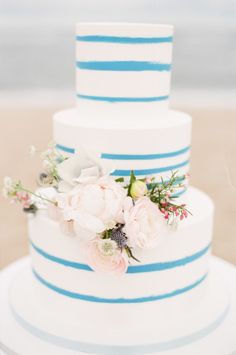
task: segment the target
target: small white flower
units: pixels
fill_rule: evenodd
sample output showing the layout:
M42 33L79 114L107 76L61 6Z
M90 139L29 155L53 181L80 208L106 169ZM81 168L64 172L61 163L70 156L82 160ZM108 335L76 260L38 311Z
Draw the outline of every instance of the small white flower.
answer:
M4 179L3 184L3 186L2 193L5 198L9 197L9 194L14 191L14 187L13 182L11 178L11 177L6 176Z
M112 256L116 254L117 252L117 243L114 241L110 239L100 239L97 243L99 251L100 251L102 255L107 256Z
M12 188L13 184L12 178L8 176L5 176L4 181L4 187L7 188Z
M36 151L37 151L35 146L33 145L31 145L29 150L30 154L30 156L34 157L33 156L35 155Z

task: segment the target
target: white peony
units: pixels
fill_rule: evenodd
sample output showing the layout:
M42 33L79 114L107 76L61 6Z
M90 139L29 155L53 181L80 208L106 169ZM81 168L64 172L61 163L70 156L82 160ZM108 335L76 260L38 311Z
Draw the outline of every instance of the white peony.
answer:
M131 198L127 197L125 201L124 208L124 215L125 225L124 230L129 240L131 247L138 247L143 249L155 247L162 238L165 232L166 228L166 224L162 214L159 210L156 204L150 201L149 197L142 197L137 200L134 205Z
M58 207L62 210L63 220L73 220L75 231L79 228L83 228L95 233L102 233L110 225L114 225L114 221L118 223L123 223L123 202L126 196L126 190L120 185L114 181L112 177L107 176L99 178L95 183L85 184L87 185L80 184L78 185L68 193L63 194L59 194L57 199Z

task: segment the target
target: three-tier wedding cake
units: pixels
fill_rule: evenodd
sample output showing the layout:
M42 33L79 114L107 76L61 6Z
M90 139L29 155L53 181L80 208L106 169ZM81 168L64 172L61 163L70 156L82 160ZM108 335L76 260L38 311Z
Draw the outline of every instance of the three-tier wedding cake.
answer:
M46 208L38 209L37 214L29 218L29 232L32 266L20 274L12 284L10 291L10 301L12 312L19 323L29 332L40 339L64 349L64 354L82 353L103 354L142 354L157 353L189 344L207 335L219 325L227 309L227 299L215 276L208 269L212 234L213 204L207 195L176 178L175 171L182 177L188 175L191 146L191 116L169 109L170 81L172 62L173 27L169 25L147 24L93 23L79 23L76 32L76 86L77 108L56 113L53 119L54 139L59 157L64 156L63 167L58 166L62 193L48 215ZM86 169L80 169L77 178L70 179L76 169L72 164L82 151L90 156ZM98 167L90 166L91 157L100 157L99 163L107 173L101 178ZM41 193L45 200L54 200L53 187ZM178 217L180 212L180 224L164 222L171 216ZM164 190L170 188L165 200L157 198ZM57 221L59 213L55 208L63 210L63 223ZM125 184L129 184L127 197L122 196ZM94 174L103 181L98 188ZM161 209L155 212L154 204L157 200ZM168 195L179 207L167 200ZM68 190L70 183L76 193ZM116 187L109 179L122 186ZM41 179L48 177L42 174Z

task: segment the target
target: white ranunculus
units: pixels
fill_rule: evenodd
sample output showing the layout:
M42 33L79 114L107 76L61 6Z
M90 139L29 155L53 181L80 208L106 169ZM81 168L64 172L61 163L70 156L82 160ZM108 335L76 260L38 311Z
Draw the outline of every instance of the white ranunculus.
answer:
M90 156L81 149L79 153L65 160L57 166L57 170L60 177L62 181L59 184L59 191L66 192L70 191L74 187L78 184L82 184L91 183L95 181L100 177L105 174L104 168L101 164L101 160L95 157Z
M79 184L68 193L58 195L58 207L61 208L64 220L73 220L75 230L80 227L95 233L101 233L108 228L106 227L114 222L123 223L123 203L126 196L126 190L120 185L114 181L112 177L107 176L97 179L94 183L86 184Z
M162 214L158 208L157 205L150 201L149 197L142 197L137 200L134 205L131 198L127 197L125 201L124 208L124 215L125 225L124 230L129 240L131 247L138 247L144 249L155 247L163 237L166 231L166 224Z

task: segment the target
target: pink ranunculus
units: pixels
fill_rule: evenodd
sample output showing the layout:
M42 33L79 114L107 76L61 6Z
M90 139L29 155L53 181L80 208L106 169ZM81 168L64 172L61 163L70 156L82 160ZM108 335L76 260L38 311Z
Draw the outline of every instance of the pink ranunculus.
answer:
M103 239L97 238L88 243L88 262L90 266L94 271L114 275L120 275L124 274L127 270L128 266L128 256L123 252L117 248L116 242L109 239Z
M85 185L78 185L68 193L64 194L59 194L58 201L58 207L61 209L64 220L73 220L76 225L96 233L100 233L104 231L109 224L113 221L119 223L123 223L123 202L126 196L126 190L119 184L114 181L112 177L106 176L98 179L96 182Z
M141 197L133 204L131 197L127 197L125 202L124 213L125 225L124 230L129 240L130 245L134 248L137 247L144 249L155 247L163 237L166 229L166 224L164 220L163 216L156 204L150 201L149 197Z

